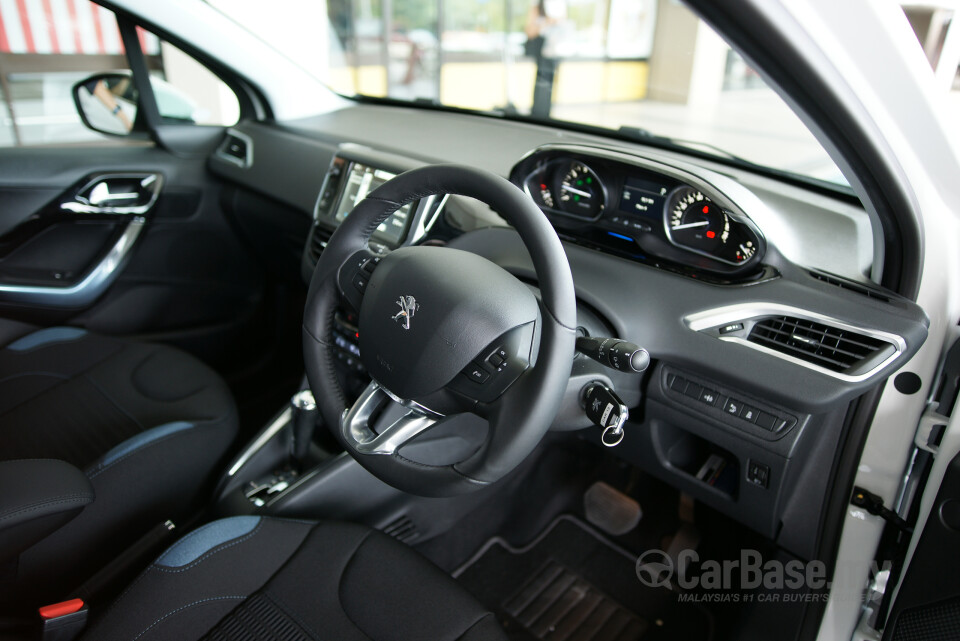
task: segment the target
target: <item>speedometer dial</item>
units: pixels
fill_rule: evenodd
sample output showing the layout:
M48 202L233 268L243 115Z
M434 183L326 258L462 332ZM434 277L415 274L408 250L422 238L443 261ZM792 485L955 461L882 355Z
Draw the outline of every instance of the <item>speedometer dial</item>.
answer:
M681 192L676 195L671 209L667 228L670 238L675 244L704 252L714 253L720 247L727 242L730 232L730 221L726 214L699 191L689 188L682 188Z
M758 235L743 221L735 219L699 190L688 186L681 186L670 195L665 213L665 227L669 240L675 245L691 252L703 255L728 264L739 266L748 263L757 253L760 242Z
M568 165L566 169L559 172L560 177L557 191L559 208L566 213L589 219L597 217L603 209L605 202L605 197L603 187L596 174L586 165L579 161L574 161Z

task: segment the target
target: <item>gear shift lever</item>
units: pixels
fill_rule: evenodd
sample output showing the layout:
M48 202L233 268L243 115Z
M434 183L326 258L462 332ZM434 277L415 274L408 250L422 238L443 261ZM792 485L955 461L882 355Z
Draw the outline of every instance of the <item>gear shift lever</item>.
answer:
M311 390L307 389L299 392L291 398L292 414L291 422L292 434L291 454L295 461L302 464L308 455L309 449L316 423L317 415L317 406Z

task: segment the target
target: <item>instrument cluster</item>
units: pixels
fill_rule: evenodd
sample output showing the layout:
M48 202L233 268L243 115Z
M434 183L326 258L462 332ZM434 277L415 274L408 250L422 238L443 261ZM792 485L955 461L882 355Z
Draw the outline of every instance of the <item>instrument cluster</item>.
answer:
M566 239L645 262L656 262L661 266L678 266L715 274L745 276L758 271L765 245L761 232L746 216L719 194L712 193L708 185L675 169L648 162L634 164L597 155L541 152L529 156L515 167L512 178L547 215L560 235Z

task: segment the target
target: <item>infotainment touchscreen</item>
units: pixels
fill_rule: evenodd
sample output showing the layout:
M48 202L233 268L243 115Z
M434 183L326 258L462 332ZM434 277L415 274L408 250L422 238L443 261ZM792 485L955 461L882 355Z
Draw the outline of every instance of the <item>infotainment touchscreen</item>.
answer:
M339 224L345 219L357 204L365 198L368 194L387 181L393 178L395 174L355 162L350 169L335 214L335 222ZM376 235L392 244L399 244L403 237L413 204L411 203L401 208L378 226Z

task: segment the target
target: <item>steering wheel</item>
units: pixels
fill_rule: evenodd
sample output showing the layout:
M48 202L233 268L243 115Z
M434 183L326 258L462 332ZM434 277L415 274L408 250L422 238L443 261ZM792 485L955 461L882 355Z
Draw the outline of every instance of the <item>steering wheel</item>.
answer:
M576 310L574 287L567 258L555 232L538 207L514 185L493 173L461 165L436 165L411 170L382 185L358 204L330 238L312 275L305 308L303 340L307 376L323 418L347 452L376 477L398 489L423 496L450 496L482 489L506 475L530 454L552 424L570 376L575 344ZM436 194L458 194L483 201L509 221L524 241L536 270L542 306L528 287L495 263L474 254L446 247L406 246L382 256L369 250L368 241L380 223L406 204ZM469 411L488 421L487 437L477 450L459 463L429 466L402 456L403 446L444 420ZM358 311L361 360L373 380L350 409L335 371L334 314L343 301ZM401 417L382 429L376 421L391 405Z

